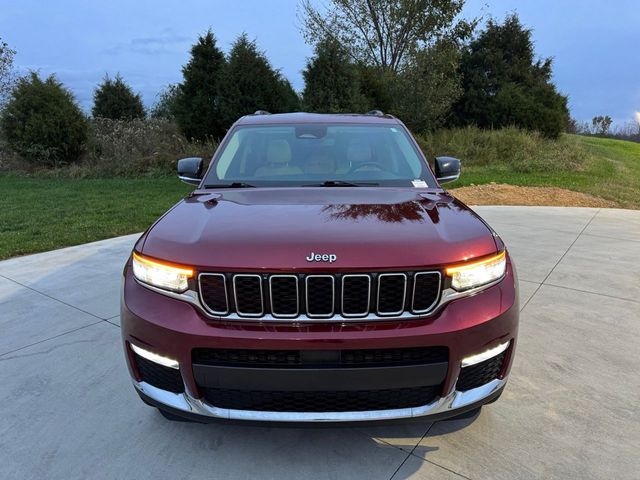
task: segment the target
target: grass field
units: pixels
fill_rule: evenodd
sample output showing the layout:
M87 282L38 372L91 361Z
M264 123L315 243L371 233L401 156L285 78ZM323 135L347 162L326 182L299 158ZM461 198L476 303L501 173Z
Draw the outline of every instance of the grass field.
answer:
M13 174L0 174L0 259L74 245L144 230L161 214L189 191L190 187L178 181L174 176L122 178L66 178L62 176L29 176ZM556 141L546 140L531 134L512 129L484 132L474 129L444 130L420 140L427 154L453 155L463 159L463 173L460 180L446 186L453 187L494 182L528 186L553 186L586 193L614 201L624 208L640 208L640 144L615 140L567 135Z
M455 156L462 160L462 174L458 182L447 184L447 188L494 182L524 186L541 186L558 187L585 193L616 202L622 208L640 209L640 143L609 139L571 135L565 135L557 141L533 138L525 132L511 133L504 131L475 133L446 131L435 137L423 140L432 142L428 153Z
M189 186L182 183L175 177L145 178L74 179L54 178L37 178L12 175L0 175L0 259L94 241L144 230L160 215L190 190Z

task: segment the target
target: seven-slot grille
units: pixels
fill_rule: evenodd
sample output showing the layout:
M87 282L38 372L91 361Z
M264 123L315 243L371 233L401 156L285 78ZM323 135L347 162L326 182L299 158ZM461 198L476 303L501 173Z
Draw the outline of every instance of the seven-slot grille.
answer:
M199 277L200 298L203 305L209 313L222 316L229 314L245 318L261 318L266 316L274 318L291 319L302 317L312 320L334 318L356 319L370 316L389 317L401 315L405 313L424 314L434 308L440 296L441 274L436 272L410 272L330 274L262 274L202 273Z

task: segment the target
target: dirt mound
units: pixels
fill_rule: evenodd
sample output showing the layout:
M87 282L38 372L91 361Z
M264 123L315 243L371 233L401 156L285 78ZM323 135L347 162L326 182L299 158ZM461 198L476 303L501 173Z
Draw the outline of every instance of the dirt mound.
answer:
M583 207L619 207L615 202L603 199L586 194L554 187L529 187L500 184L486 184L462 187L450 190L450 193L467 204L474 205L515 205L538 206L560 206Z

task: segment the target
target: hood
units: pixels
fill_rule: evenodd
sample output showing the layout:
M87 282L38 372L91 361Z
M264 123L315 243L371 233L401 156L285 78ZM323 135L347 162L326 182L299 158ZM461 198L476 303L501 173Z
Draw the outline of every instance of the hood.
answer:
M496 244L491 231L472 210L442 190L420 190L385 188L321 188L297 188L239 189L216 191L196 191L169 211L147 232L141 253L160 259L207 269L232 270L331 270L415 268L448 264L496 252ZM313 255L335 255L335 261L322 261L306 261Z

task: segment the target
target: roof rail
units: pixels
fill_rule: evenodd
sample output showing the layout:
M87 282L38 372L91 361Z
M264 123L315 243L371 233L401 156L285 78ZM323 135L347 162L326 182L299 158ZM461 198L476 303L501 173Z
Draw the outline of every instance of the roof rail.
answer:
M364 115L379 116L384 116L385 114L381 110L375 109L370 111L369 111Z
M265 110L257 110L251 115L271 115L271 113Z

